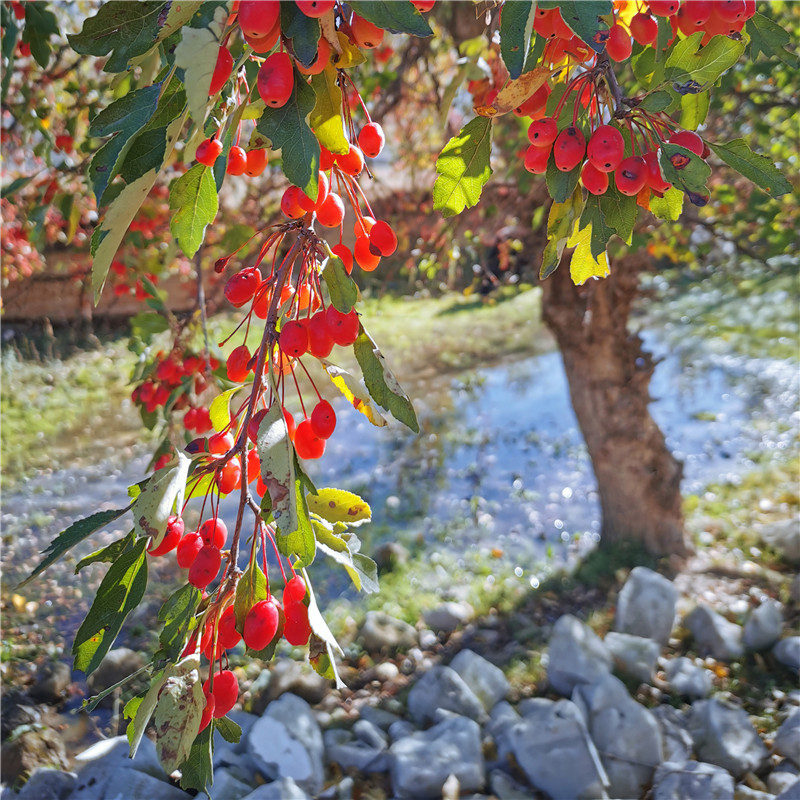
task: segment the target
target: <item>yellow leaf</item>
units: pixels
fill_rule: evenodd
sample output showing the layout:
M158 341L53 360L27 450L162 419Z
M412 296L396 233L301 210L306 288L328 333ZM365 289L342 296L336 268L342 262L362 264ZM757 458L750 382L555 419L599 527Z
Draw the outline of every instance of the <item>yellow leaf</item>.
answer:
M215 431L221 432L227 428L231 421L230 406L230 401L232 397L241 387L235 387L218 395L211 403L209 407L209 413L211 421Z
M590 245L592 230L591 222L582 229L579 229L579 222L576 222L572 234L567 243L567 247L575 247L569 268L573 282L577 285L581 285L591 277L604 278L610 273L606 251L601 253L597 261L593 258Z
M365 415L372 424L378 427L386 426L387 422L376 408L366 388L350 373L323 359L319 359L333 383L351 404L360 412Z
M320 144L326 147L331 153L340 154L348 153L350 144L345 136L342 112L342 92L337 83L337 69L329 62L321 73L312 77L311 84L316 96L316 102L309 119L311 125Z
M482 116L492 117L505 114L517 107L531 96L543 85L547 82L551 75L551 68L544 66L540 66L529 72L525 73L515 80L509 80L500 91L492 104L475 108L476 113Z
M353 493L333 488L324 488L318 490L317 494L307 494L307 500L309 511L316 514L331 523L342 522L350 524L368 521L371 519L371 508L361 497Z
M331 55L331 63L338 69L346 69L367 61L360 49L353 45L343 32L337 31L338 47L334 47L334 51Z
M575 222L580 216L583 206L583 196L581 188L577 186L569 199L563 203L553 203L550 209L547 226L548 241L543 254L543 259L540 274L541 279L548 277L558 266L571 231Z

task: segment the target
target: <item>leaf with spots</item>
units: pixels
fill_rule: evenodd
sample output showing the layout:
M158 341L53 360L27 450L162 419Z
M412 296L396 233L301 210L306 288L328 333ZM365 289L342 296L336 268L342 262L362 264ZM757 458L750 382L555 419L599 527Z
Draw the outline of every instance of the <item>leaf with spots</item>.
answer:
M354 493L334 488L323 488L318 490L316 494L308 494L307 499L309 511L332 523L342 522L354 526L371 520L371 508L363 499Z

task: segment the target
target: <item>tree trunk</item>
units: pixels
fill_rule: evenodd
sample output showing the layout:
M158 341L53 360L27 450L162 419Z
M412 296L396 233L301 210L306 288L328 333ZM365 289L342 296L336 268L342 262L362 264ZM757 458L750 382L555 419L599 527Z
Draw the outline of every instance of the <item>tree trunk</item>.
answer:
M601 546L624 542L638 543L654 554L684 557L691 552L685 540L680 488L682 465L666 447L664 436L649 413L649 385L655 365L653 357L642 350L641 339L627 328L631 307L638 291L639 273L646 263L644 256L630 255L614 263L610 277L578 287L572 283L567 262L543 283L543 318L559 344L570 389L572 403L590 455L596 477L602 512Z

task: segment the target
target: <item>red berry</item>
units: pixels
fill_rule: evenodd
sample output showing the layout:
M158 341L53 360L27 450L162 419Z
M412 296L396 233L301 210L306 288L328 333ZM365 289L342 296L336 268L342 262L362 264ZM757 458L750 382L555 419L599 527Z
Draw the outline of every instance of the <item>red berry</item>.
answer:
M648 4L651 12L656 15L667 17L675 15L678 11L680 3L680 0L648 0Z
M56 136L54 141L56 149L68 153L72 152L74 145L74 140L72 136L68 134L60 134Z
M248 648L258 651L267 647L274 638L279 626L279 611L273 599L258 601L246 615L243 630L243 639Z
M306 594L306 585L302 577L296 575L288 581L283 592L283 602L285 608L301 603Z
M227 494L241 487L241 465L239 461L236 457L231 457L218 471L216 475L216 482L222 494Z
M189 569L188 582L197 588L202 589L209 585L216 577L219 571L221 564L221 553L219 548L213 546L206 545L198 552L194 561Z
M224 293L227 300L235 307L241 307L252 299L261 284L262 280L260 271L255 267L242 270L231 276L226 283Z
M714 3L714 10L720 19L729 22L736 22L743 18L745 14L745 4L744 0L721 0L721 2Z
M269 35L279 20L280 6L279 0L241 0L238 11L238 21L243 33L247 36L255 38L261 38Z
M630 57L632 50L631 38L626 29L621 24L616 24L610 29L608 39L606 45L606 51L608 55L613 61L620 62L624 61Z
M704 143L701 137L693 131L682 130L673 134L669 140L670 143L684 147L697 155L702 157L704 149Z
M359 334L359 321L358 316L354 310L344 314L331 305L327 309L325 313L328 332L335 343L341 346L348 346L354 343Z
M671 187L670 183L664 180L659 166L657 153L654 151L648 151L643 157L646 163L648 169L647 178L647 183L652 190L660 194L662 194Z
M330 192L325 199L316 212L318 220L322 226L332 228L338 227L342 224L345 213L345 207L341 197L334 192Z
M589 161L595 169L606 173L615 171L624 158L624 140L620 131L615 127L608 125L601 125L593 133L589 141L586 153Z
M294 440L296 429L295 421L292 414L285 409L284 408L282 412L287 428L287 434L290 440Z
M366 272L371 272L377 269L380 262L381 256L373 252L370 247L370 240L368 236L359 236L356 240L354 248L354 258L356 263Z
M185 534L177 545L176 556L179 567L186 569L190 568L194 562L198 554L203 547L203 541L198 532L194 531Z
M285 610L286 616L286 621L283 634L289 644L296 646L307 644L311 634L311 629L308 618L308 609L302 602L291 606Z
M361 130L358 136L358 143L360 148L364 155L370 158L375 158L382 152L385 142L385 137L382 128L378 123L370 122Z
M284 354L294 357L299 357L307 352L309 343L308 336L308 332L304 325L297 321L288 321L282 328L279 335L279 340L280 348Z
M552 118L546 117L541 119L533 121L528 129L528 138L532 145L549 150L558 135L557 122Z
M292 60L288 53L282 52L276 52L268 56L259 69L257 80L258 91L260 96L268 106L275 108L284 106L291 96L294 85L294 76Z
M237 176L245 174L247 164L247 154L245 150L238 146L232 146L229 151L226 169L227 174Z
M434 7L436 0L412 0L412 5L421 13L425 13L429 11Z
M267 413L267 409L261 409L252 416L248 425L248 436L253 443L257 444L257 440L258 430L261 422Z
M344 244L338 244L331 248L331 252L342 260L347 274L351 274L353 267L353 254Z
M576 126L570 126L562 131L556 139L553 148L556 167L561 171L568 172L575 168L583 159L585 151L585 140L581 131Z
M300 196L304 194L299 187L293 186L289 186L284 192L281 199L281 212L291 219L299 219L303 217L306 212L300 204Z
M384 221L378 220L370 230L369 237L370 244L379 251L382 256L387 257L392 255L397 250L397 237L390 225Z
M632 156L623 160L615 174L615 180L617 188L620 192L628 196L634 196L638 194L647 182L648 168L644 158L637 156Z
M592 161L587 161L583 166L581 173L581 180L583 184L590 193L594 195L601 195L605 193L608 188L609 182L608 173L597 169L594 165Z
M322 399L316 405L313 410L310 418L312 430L316 436L322 439L328 439L334 432L336 425L336 416L333 408L328 401Z
M540 147L531 144L526 151L524 162L524 166L526 170L534 174L544 174L547 169L550 153L550 148Z
M320 162L319 166L320 170L326 172L331 169L331 168L335 162L335 156L324 145L320 145Z
M222 718L232 709L238 698L239 688L237 679L234 673L229 670L223 670L214 674L213 679L213 690L211 690L211 684L210 679L205 682L204 687L204 692L207 686L215 698L215 705L212 713L214 718Z
M549 96L552 90L549 84L545 83L538 89L532 95L512 112L517 116L523 117L526 116L531 117L542 116Z
M233 606L228 606L219 618L218 631L218 641L222 646L223 649L229 649L236 646L242 637L236 629L236 620L235 611Z
M168 517L166 531L161 543L158 547L147 549L151 556L161 556L175 549L179 543L184 532L184 523L181 517L173 515Z
M319 311L310 318L307 326L308 332L309 346L308 351L313 356L317 358L326 358L331 352L334 342L328 330L326 322L326 315L324 311Z
M213 167L217 159L222 152L223 146L221 142L215 138L203 140L197 148L195 155L196 160L200 163L210 167Z
M384 36L384 31L372 23L356 14L354 14L350 25L353 41L360 47L367 49L373 49L377 47L382 43Z
M219 550L224 546L228 533L227 527L223 520L218 517L214 517L205 521L196 532L200 535L204 545L217 547Z
M229 380L238 383L244 382L247 378L250 372L249 364L252 359L252 355L246 345L240 345L234 349L228 357L226 363L227 376Z
M233 434L229 432L225 433L216 433L209 437L208 441L209 453L216 455L222 455L230 451L234 444L235 440Z
M260 461L257 450L254 448L247 453L248 483L251 483L260 476Z
M636 42L644 46L652 44L656 41L658 33L658 23L650 14L644 13L637 13L631 20L630 26L631 34Z
M298 424L295 432L294 443L298 457L304 460L310 460L320 458L324 453L326 441L316 435L312 427L310 419L305 419Z
M246 163L245 172L250 177L257 177L264 173L267 163L267 151L264 149L254 149L247 152L246 157Z
M336 162L341 170L352 177L356 177L360 174L364 167L364 157L360 149L356 146L351 144L347 154L338 154L335 156Z
M711 0L686 0L679 11L678 16L686 19L688 23L694 26L696 30L700 30L704 24L708 21L712 13L712 4Z
M220 91L230 77L234 64L234 60L228 48L224 46L220 46L218 55L209 90L209 96L214 95Z
M335 5L335 0L296 0L296 4L302 13L311 18L318 18L323 16L329 11L333 9Z

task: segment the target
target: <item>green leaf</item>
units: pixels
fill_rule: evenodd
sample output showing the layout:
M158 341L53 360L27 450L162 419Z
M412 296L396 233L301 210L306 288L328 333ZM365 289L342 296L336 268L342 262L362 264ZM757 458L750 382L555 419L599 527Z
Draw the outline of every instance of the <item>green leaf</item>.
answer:
M347 153L349 149L349 144L344 132L344 122L342 116L342 92L337 83L338 73L332 64L328 64L322 72L311 77L311 85L314 91L316 100L310 119L310 123L320 143L332 153L340 154Z
M118 689L149 671L152 665L148 664L133 672L97 694L88 699L84 699L81 706L81 710L89 713L95 709L101 702L106 697L110 695Z
M408 0L391 0L387 2L358 0L353 0L349 4L355 13L371 22L378 27L393 33L405 33L421 37L433 36L433 32L425 18L421 14Z
M236 723L228 717L223 717L215 720L216 729L226 741L232 744L239 744L242 734L242 728Z
M295 496L297 515L297 521L296 526L281 525L276 518L275 524L278 535L277 543L280 551L288 557L295 557L294 566L296 570L308 566L313 562L316 551L316 543L309 517L302 483L298 478L295 482Z
M686 148L672 143L662 142L659 152L659 162L664 179L670 183L682 188L687 192L704 195L708 195L706 182L711 173L711 168L704 160Z
M17 192L21 190L33 180L33 176L23 176L15 179L5 186L0 193L0 197L3 199L13 196Z
M550 0L546 2L539 2L538 5L544 8L559 8L563 20L582 41L599 53L604 50L607 37L605 33L608 29L608 25L601 17L611 14L612 10L612 0L559 0L555 2Z
M546 182L549 194L556 203L564 203L570 198L578 184L580 172L580 164L568 172L563 172L556 167L553 155L551 152L546 173Z
M170 208L176 211L170 223L170 229L185 254L190 257L194 256L203 241L206 227L215 219L218 209L218 195L212 171L209 167L198 163L174 182L170 194Z
M332 526L319 519L312 519L312 524L319 549L345 568L357 590L372 593L379 591L377 572L377 566L373 560L358 552L361 543L356 536L348 532L337 533ZM345 527L341 525L336 527Z
M234 603L234 611L236 619L236 627L241 632L244 626L245 619L252 606L261 601L267 599L267 585L265 576L259 565L255 564L252 567L248 566L237 585Z
M776 57L788 65L794 67L798 64L798 58L791 52L785 48L791 43L791 35L779 25L768 17L760 13L757 13L746 22L746 32L750 36L751 58L754 62L761 52L770 57Z
M665 78L680 86L692 80L701 86L714 83L726 71L736 63L746 47L744 40L736 41L726 36L714 36L703 48L699 45L705 34L700 30L675 44L665 63Z
M103 144L93 156L89 169L89 176L99 207L105 190L117 174L127 152L133 143L135 135L149 122L156 110L162 85L156 84L143 89L133 90L104 109L94 118L89 128L89 135L95 137L114 136L110 140Z
M87 676L93 672L111 647L127 616L141 601L147 585L146 539L140 539L130 550L124 553L109 569L99 587L93 604L76 635L72 650L74 657L74 667L85 672Z
M199 128L203 126L209 102L209 91L219 52L221 39L229 15L226 6L218 6L212 18L206 26L200 28L192 27L183 27L181 40L175 49L175 63L178 68L184 70L184 84L190 115Z
M288 434L288 430L279 402L273 402L260 424L257 436L257 450L261 467L261 478L266 486L272 505L272 510L276 523L286 532L297 529L299 524L295 486L294 451Z
M646 95L638 107L651 113L655 113L667 110L673 103L673 98L667 91L655 91Z
M600 201L600 197L589 194L583 212L581 213L579 227L584 229L587 225L591 226L590 251L592 257L597 258L606 251L609 242L615 233L615 229L608 225Z
M318 20L307 16L293 3L281 3L280 12L280 28L282 36L291 41L292 52L301 64L305 67L309 67L316 58L320 36L320 25Z
M680 99L681 113L681 125L684 129L694 131L705 122L709 108L709 93L707 91L699 93L682 95Z
M352 406L366 417L375 427L383 427L388 424L386 420L375 406L367 388L354 375L324 359L319 359L332 382Z
M330 660L330 664L336 684L336 689L345 688L345 684L341 680L336 669L334 657L334 652L344 655L341 648L325 622L318 607L311 582L305 569L302 569L303 575L307 588L309 600L308 609L309 622L313 633L322 640ZM310 652L311 661L315 668L319 672L312 653ZM327 673L327 665L324 668Z
M606 224L625 242L629 244L638 213L638 208L635 197L627 196L618 191L615 185L611 182L606 193L599 198L599 204ZM592 247L592 253L595 257L600 254Z
M194 615L201 599L201 592L190 584L186 584L174 592L164 603L160 609L158 615L159 621L165 624L159 636L159 641L167 659L172 660L176 659L182 652L187 636L196 626Z
M332 523L340 522L355 525L371 520L372 511L369 505L358 495L350 492L334 488L323 488L317 490L316 494L308 494L307 499L309 511Z
M181 768L180 786L185 790L194 789L203 793L213 781L213 768L212 764L213 754L213 732L216 722L212 720L211 724L207 727L195 738L187 759Z
M466 208L474 206L479 200L483 187L492 173L490 162L492 134L492 119L478 116L465 125L460 132L447 143L436 161L436 171L438 175L433 189L434 209L441 210L445 217L457 215Z
M58 22L54 14L47 8L45 3L28 2L24 4L25 10L25 24L22 36L22 41L30 45L32 55L36 61L43 69L47 68L50 59L51 47L49 40L50 36L59 34Z
M500 46L502 58L512 80L517 78L522 74L531 41L533 21L535 16L535 3L529 0L522 2L513 2L503 5L500 21Z
M159 31L159 18L167 4L159 1L154 2L146 1L133 3L122 0L111 0L101 6L96 14L85 21L80 33L68 36L69 43L76 52L82 55L104 56L110 54L103 68L105 72L124 72L132 58L142 55L155 46Z
M414 432L419 434L419 426L412 404L386 363L382 354L362 325L357 339L353 346L354 352L362 371L367 389L376 403L388 411L400 422L404 424Z
M191 655L174 665L170 665L167 669L168 674L159 694L154 716L154 722L156 734L156 749L159 759L167 775L179 767L190 757L192 745L198 734L200 721L205 704L205 698L199 672L199 655Z
M333 306L342 313L348 313L354 306L358 298L358 288L354 280L347 273L343 263L335 254L331 253L327 263L322 273Z
M115 541L103 548L81 559L75 567L74 574L78 574L82 569L91 564L103 562L108 563L115 561L119 556L130 548L135 540L132 532L121 539Z
M137 537L152 537L152 546L158 548L166 532L168 517L174 513L173 509L177 501L178 506L182 505L181 495L186 483L190 461L182 452L178 450L178 464L171 468L158 470L133 503L132 512L134 519L134 532Z
M682 211L684 194L678 188L670 187L661 198L653 194L650 199L650 211L658 218L669 221L676 221L680 216Z
M208 0L181 0L181 2L169 2L166 18L161 26L157 41L160 42L173 35L191 20L204 6L209 5Z
M540 279L544 280L556 270L559 265L567 242L576 221L580 217L584 202L581 189L576 186L568 200L562 203L554 202L551 206L548 218L547 229L548 242L544 250L542 264L540 270Z
M142 696L133 697L124 707L124 717L131 720L126 733L127 733L130 750L130 757L134 758L145 732L148 723L155 709L160 691L167 677L167 671L163 670L152 677L148 691Z
M718 144L708 143L710 148L720 159L773 197L779 197L792 191L792 186L785 177L766 156L754 153L743 139L739 138L726 143Z
M101 529L127 512L131 507L101 511L73 523L56 537L42 553L45 557L34 569L31 573L17 588L22 588L60 558L69 550L92 534Z
M288 102L281 108L266 107L257 124L257 132L268 138L272 144L273 148L281 150L283 172L289 182L303 190L310 199L315 200L317 196L320 149L318 140L305 120L315 105L316 98L313 89L305 82L305 78L295 71L293 92Z

